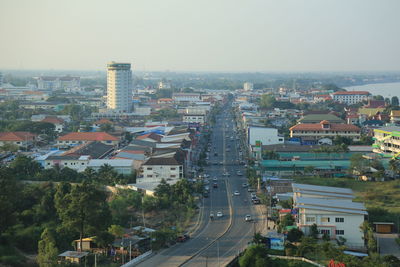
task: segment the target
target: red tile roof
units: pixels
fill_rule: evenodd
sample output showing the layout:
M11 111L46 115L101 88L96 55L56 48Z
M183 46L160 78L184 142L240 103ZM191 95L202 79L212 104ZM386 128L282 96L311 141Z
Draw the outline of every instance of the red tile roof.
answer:
M333 95L369 95L371 94L367 91L340 91L333 93Z
M162 138L163 137L155 133L149 133L141 136L139 136L135 139L142 140L148 138L152 139L156 141L160 142Z
M46 122L54 124L60 124L64 123L64 120L60 118L54 117L48 117L44 118L41 122Z
M71 141L69 140L78 141L118 141L120 140L116 137L105 132L73 132L68 134L67 134L58 138L59 141Z
M329 128L323 128L321 124L310 124L306 123L308 124L298 124L290 128L290 131L325 131L323 130L330 131L346 131L359 132L360 128L354 125L348 124L335 124L331 123Z
M17 132L0 132L0 141L31 141L35 139L36 135L29 132L26 132L21 131Z
M101 119L95 122L94 124L113 124L113 122L107 119L103 119L105 118Z

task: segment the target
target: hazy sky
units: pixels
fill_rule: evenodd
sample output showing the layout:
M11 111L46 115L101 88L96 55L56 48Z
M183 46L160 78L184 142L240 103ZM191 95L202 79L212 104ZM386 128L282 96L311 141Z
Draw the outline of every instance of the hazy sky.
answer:
M144 70L215 71L373 71L400 70L400 0L189 0L0 0L0 69L79 69L104 70L107 62L113 60L133 63L133 69Z

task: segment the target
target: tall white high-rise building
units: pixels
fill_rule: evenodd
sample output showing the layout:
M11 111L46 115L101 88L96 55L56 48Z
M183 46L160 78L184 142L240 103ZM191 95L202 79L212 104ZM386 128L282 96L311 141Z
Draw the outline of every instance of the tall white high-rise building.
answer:
M245 82L243 86L243 90L245 91L249 91L253 90L253 83L247 82Z
M111 62L107 64L107 109L117 112L126 113L131 111L132 103L132 80L131 63L121 63Z

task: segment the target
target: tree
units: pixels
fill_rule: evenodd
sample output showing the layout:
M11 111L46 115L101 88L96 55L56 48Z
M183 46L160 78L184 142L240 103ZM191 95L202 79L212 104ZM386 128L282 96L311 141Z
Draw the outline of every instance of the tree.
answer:
M118 225L112 225L108 228L108 232L112 234L115 238L122 238L124 234L124 228L122 226Z
M381 95L376 95L372 97L374 98L372 99L377 100L384 100L384 97Z
M15 177L11 174L9 170L1 166L0 171L0 215L0 235L10 226L14 224L15 220L15 212L17 199L19 198L17 183Z
M102 124L100 127L100 130L103 132L108 132L106 133L111 132L114 130L114 126L113 128L112 124L108 123L104 123L106 124Z
M93 185L84 182L83 184L74 186L69 193L65 194L60 201L63 205L56 205L57 211L63 226L71 229L79 234L80 238L80 244L82 244L82 240L85 235L89 233L92 235L107 229L110 224L111 216L109 208L106 201L107 197L105 192L97 190Z
M42 168L40 164L31 158L23 155L20 155L16 157L16 158L10 165L10 167L15 176L19 179L32 179Z
M9 143L7 143L2 146L0 146L0 150L6 152L16 152L20 149L19 148L17 145Z
M273 108L276 101L275 97L269 94L263 94L261 97L260 103L260 107L268 109L269 108Z
M395 107L398 107L399 105L399 98L397 96L393 96L391 99L391 105Z
M309 236L315 239L319 238L318 237L318 233L319 235L317 225L314 223L312 226L311 224Z
M58 250L56 246L56 242L54 237L54 233L48 228L45 228L41 235L41 239L38 243L38 250L37 263L38 261L40 267L51 267L57 265Z
M287 240L291 242L296 242L301 241L299 240L303 237L304 233L300 230L296 228L294 228L290 230L287 235Z
M268 256L268 251L266 247L264 245L260 244L256 244L251 246L247 248L244 254L244 255L239 258L239 263L240 267L260 267L269 266L270 262L270 258Z
M364 158L362 154L356 153L358 154L353 154L350 158L350 170L351 170L353 174L361 175L362 174L368 169L369 165L369 164L368 160Z

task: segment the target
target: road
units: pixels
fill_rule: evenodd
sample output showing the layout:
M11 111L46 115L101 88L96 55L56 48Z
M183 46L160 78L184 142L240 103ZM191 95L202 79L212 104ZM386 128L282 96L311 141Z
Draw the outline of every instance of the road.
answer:
M244 166L239 164L239 142L236 138L233 119L228 106L217 116L216 126L213 131L212 140L210 147L209 160L211 164L204 169L210 176L210 196L204 199L203 215L200 221L199 227L190 240L162 251L137 266L225 266L239 251L244 249L257 229L265 228L264 221L256 211L251 203L249 194L242 184L247 183ZM254 222L247 222L243 219L248 214L252 215ZM213 178L217 178L218 188L213 188ZM219 219L215 216L219 211L224 214ZM233 196L233 191L239 191L240 196ZM209 219L210 212L215 215L214 220ZM243 175L236 175L239 170ZM226 172L230 174L224 176Z

